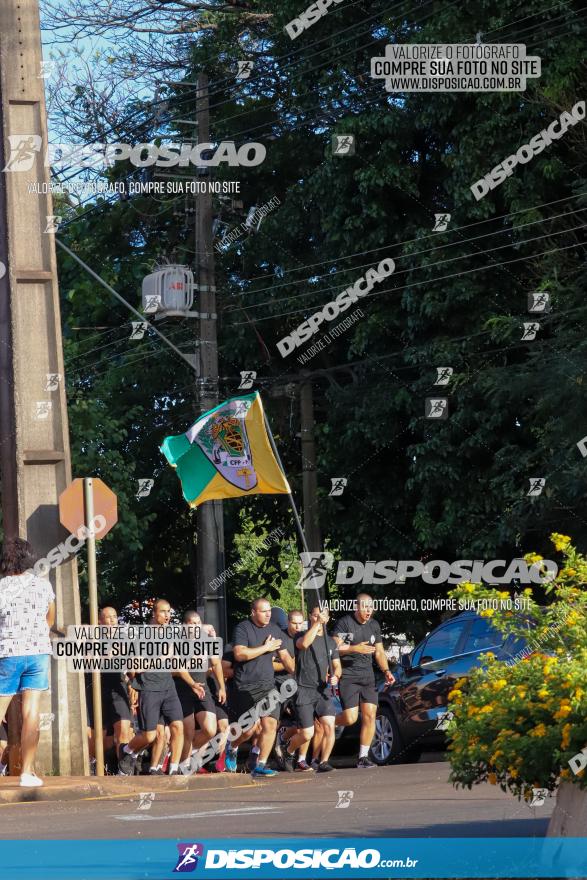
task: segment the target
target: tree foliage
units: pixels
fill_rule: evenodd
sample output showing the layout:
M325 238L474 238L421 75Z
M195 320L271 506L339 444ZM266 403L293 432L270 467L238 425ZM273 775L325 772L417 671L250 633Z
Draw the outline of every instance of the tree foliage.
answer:
M281 202L254 235L244 236L217 258L222 397L236 392L240 369L255 369L296 496L301 494L298 405L285 389L298 390L304 369L309 371L316 401L319 497L316 502L323 535L344 559L506 559L545 547L550 531L569 532L580 547L587 538L584 514L585 462L576 445L587 433L584 380L586 339L584 293L585 125L578 124L477 203L469 187L582 98L584 37L577 4L503 2L388 4L341 3L294 42L282 31L301 10L299 0L251 0L246 10L182 9L207 26L185 40L187 83L203 70L209 75L212 130L215 140L262 141L268 157L259 168L218 171L217 177L241 180L244 208L217 201L216 214L227 230L242 222L249 208L278 196ZM66 257L61 263L71 428L76 472L98 472L121 495L121 523L102 547L108 590L121 601L139 591L164 592L177 602L193 591L194 519L180 498L175 474L163 468L157 447L164 435L185 430L194 414L194 379L187 366L150 336L130 343L130 316ZM137 197L102 205L65 228L68 245L136 305L141 278L158 258L193 262L193 231L190 199ZM542 77L528 80L526 92L388 95L380 81L369 78L370 60L390 42L436 43L473 42L478 31L489 42L521 42L542 59ZM397 270L360 304L365 316L305 365L279 355L275 344L384 257L393 257ZM187 136L180 119L195 119L195 89L168 84L160 91L167 104L164 118L155 120L147 102L134 102L127 127L118 115L116 137L135 144L163 134L173 141ZM267 497L225 505L228 565L238 552L239 514L293 531L285 505ZM373 587L376 594L428 595L446 588L415 584ZM550 293L552 311L538 316L528 313L528 295L535 290ZM425 419L425 398L449 397L447 420ZM186 322L164 328L175 342L193 350L194 328ZM258 570L259 591L276 590L280 559ZM333 134L355 135L355 156L332 156ZM417 635L433 622L398 616L393 627ZM155 489L147 499L134 499L135 478L156 475ZM341 497L329 497L330 479L346 475L349 484ZM251 57L255 65L249 80L236 80L237 62ZM433 232L435 213L452 215L447 232ZM449 386L435 386L438 367L453 367ZM534 341L522 340L524 321L541 323ZM123 163L107 173L118 179L139 173ZM528 496L530 478L547 479L541 495ZM73 327L108 327L95 335Z

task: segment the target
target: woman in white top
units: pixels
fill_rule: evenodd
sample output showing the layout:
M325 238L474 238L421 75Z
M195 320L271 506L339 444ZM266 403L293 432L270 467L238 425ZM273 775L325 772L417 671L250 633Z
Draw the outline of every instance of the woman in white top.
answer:
M0 719L4 717L14 695L22 692L22 732L21 737L22 763L20 785L26 787L38 787L44 783L34 773L34 763L39 737L39 712L41 692L49 689L48 670L52 652L49 632L55 621L55 597L50 581L33 574L35 560L30 544L21 538L4 541L0 561Z

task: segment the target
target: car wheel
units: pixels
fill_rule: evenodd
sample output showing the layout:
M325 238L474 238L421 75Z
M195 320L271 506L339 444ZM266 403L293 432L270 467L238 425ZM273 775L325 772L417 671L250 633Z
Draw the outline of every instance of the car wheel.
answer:
M397 723L391 711L384 706L376 718L376 729L369 756L372 761L380 766L387 764L395 760L403 752L403 747Z

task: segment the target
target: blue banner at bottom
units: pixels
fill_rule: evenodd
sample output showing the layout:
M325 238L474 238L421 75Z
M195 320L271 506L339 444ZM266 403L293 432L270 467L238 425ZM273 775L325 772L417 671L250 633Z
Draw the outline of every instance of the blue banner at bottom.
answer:
M155 840L3 841L0 847L0 876L5 880L159 880L185 875L208 880L232 880L251 876L273 880L324 878L428 878L587 878L587 839L583 838L285 838L233 839L221 838L202 840Z

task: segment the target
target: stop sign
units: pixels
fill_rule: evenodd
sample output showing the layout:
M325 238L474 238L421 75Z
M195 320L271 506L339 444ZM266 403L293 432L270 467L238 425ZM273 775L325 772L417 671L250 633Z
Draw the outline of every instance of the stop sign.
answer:
M73 481L67 489L62 492L59 498L59 505L60 521L72 534L76 534L80 527L87 525L84 500L84 481L81 477ZM95 528L95 538L99 539L104 537L107 533L117 522L117 498L114 492L99 478L92 478L93 488L94 518L102 516L106 521L102 528Z

